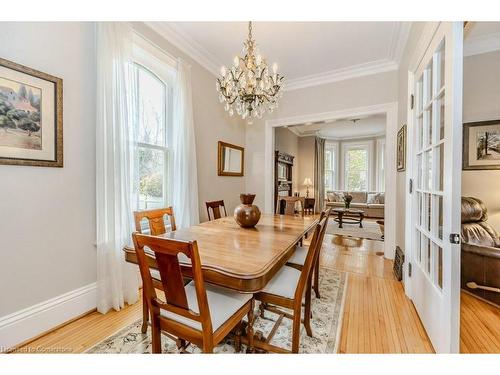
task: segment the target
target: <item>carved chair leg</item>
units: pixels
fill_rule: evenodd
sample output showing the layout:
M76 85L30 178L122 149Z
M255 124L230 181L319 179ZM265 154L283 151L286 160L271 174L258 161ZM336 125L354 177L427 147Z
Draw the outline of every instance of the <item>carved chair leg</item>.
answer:
M202 349L203 353L213 353L213 345L210 343L204 343Z
M299 349L300 332L301 316L301 310L299 307L298 311L295 311L293 320L292 337L292 353L298 353Z
M143 307L143 321L141 329L142 334L146 333L148 327L149 315L149 309L146 297L144 294L144 290L143 293L142 297Z
M247 314L248 321L247 330L248 343L247 352L254 352L254 346L253 342L254 338L254 332L253 328L254 320L254 310L255 304L253 298L251 301L251 305L250 309Z
M263 318L265 318L264 314L265 312L265 310L267 306L267 304L263 302L261 302L259 306L260 317Z
M311 300L312 296L311 287L311 281L308 281L306 289L305 299L304 318L304 326L306 330L306 332L309 337L313 337L312 331L310 323L311 317Z
M151 328L152 340L152 353L155 354L160 354L161 352L161 331L160 324L159 320L157 316L152 316L152 324Z
M176 345L178 349L182 352L187 347L186 344L186 340L178 338L176 341Z
M316 298L322 298L320 297L319 286L319 256L318 259L315 265L314 270L314 279L313 286Z
M239 322L235 330L235 343L234 341L235 352L238 353L241 351L241 338L243 326L242 322Z

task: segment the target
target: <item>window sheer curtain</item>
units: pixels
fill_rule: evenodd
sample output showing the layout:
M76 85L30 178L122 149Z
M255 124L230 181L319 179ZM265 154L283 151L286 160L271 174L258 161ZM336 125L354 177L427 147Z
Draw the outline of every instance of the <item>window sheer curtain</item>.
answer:
M172 185L172 203L178 228L187 227L199 223L198 188L197 175L196 149L193 116L192 92L191 87L191 67L181 59L177 59L177 72L174 85L174 98L172 140L173 146Z
M314 170L314 185L315 207L315 212L319 212L323 210L324 204L325 190L324 186L325 160L325 139L317 137L315 139L315 147Z
M131 304L138 300L139 281L137 267L125 263L122 247L131 243L131 234L133 230L133 222L131 204L131 185L133 180L134 166L133 146L134 130L133 122L135 118L134 103L138 99L131 65L132 59L133 35L132 27L127 23L97 23L97 98L96 153L96 203L97 225L97 277L98 287L97 308L99 312L105 313L111 309L120 310L126 303Z

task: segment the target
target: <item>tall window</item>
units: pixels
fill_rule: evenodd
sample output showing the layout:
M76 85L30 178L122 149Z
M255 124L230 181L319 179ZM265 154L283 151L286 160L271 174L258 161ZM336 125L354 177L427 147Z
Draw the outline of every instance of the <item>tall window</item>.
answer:
M348 191L367 191L369 174L368 172L369 164L368 156L369 152L368 147L360 146L356 147L350 147L345 150L344 159L345 157L345 189Z
M325 147L325 161L324 166L325 174L324 176L325 192L334 190L336 185L335 176L335 162L336 164L335 155L335 149L332 147Z
M134 184L135 190L136 208L141 209L153 209L167 206L170 200L171 190L168 183L169 165L171 160L170 137L171 117L168 113L171 109L170 101L171 97L168 85L154 73L143 65L135 64L134 66L138 96L136 111L137 115L136 130L136 157L137 167L136 180Z

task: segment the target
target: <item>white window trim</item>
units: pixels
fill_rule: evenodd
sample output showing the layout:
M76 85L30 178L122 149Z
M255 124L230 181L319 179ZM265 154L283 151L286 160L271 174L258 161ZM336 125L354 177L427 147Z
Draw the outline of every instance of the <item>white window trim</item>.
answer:
M386 163L384 163L384 169L382 172L382 160L386 161L386 155L385 148L386 142L385 138L377 138L376 143L376 154L377 152L376 159L377 157L376 164L376 179L377 179L376 183L377 191L380 192L385 192L385 173ZM381 177L384 176L384 179ZM384 153L384 155L381 154Z
M328 149L333 151L334 164L333 169L334 174L333 175L333 180L334 178L332 190L334 191L338 190L340 185L339 181L340 173L339 147L339 142L335 141L328 141L328 139L325 143L325 149ZM325 190L325 195L326 193L326 188Z
M347 168L346 167L346 151L354 149L367 149L367 163L368 167L367 180L367 191L373 191L373 181L374 173L375 161L372 156L373 154L374 140L369 140L371 141L343 142L341 146L342 148L341 156L342 176L341 186L343 187L343 190L347 190L346 183Z
M173 106L173 94L172 89L176 72L176 60L155 45L150 42L138 33L134 33L133 42L133 62L154 74L157 78L165 84L167 88L166 98L165 119L166 123L165 136L165 146L160 146L142 143L143 142L135 142L135 147L140 147L163 151L165 160L164 167L163 190L163 195L165 199L165 205L168 206L172 200L172 189L167 187L171 185L171 178L173 155L171 142L172 136L172 127L167 125L172 124L172 111L167 110ZM138 194L137 199L140 199Z

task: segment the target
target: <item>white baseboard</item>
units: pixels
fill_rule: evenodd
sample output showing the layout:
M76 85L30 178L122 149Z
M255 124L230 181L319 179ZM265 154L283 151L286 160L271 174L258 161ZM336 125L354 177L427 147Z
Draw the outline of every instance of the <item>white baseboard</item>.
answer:
M0 353L7 351L16 345L26 341L52 329L76 317L96 308L97 292L97 284L93 283L88 285L61 295L56 297L0 318Z

